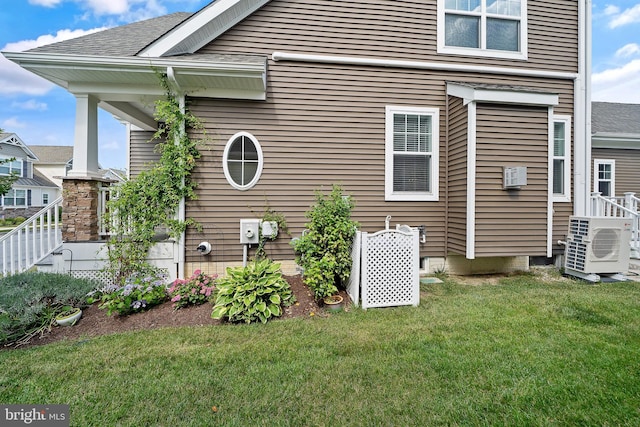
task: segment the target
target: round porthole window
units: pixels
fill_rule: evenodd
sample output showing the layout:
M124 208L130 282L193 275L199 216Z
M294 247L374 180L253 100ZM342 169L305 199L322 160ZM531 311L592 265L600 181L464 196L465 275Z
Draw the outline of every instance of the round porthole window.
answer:
M230 138L226 145L223 157L223 166L225 177L232 186L240 190L247 190L253 187L258 181L260 177L263 165L263 157L261 147L256 138L252 135L246 132L239 132Z

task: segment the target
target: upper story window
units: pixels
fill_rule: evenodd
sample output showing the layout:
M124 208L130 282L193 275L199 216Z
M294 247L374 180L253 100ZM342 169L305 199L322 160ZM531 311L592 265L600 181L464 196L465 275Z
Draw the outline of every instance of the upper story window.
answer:
M527 43L526 0L438 0L438 53L445 53L475 56L487 56L499 58L526 59L527 55Z
M570 202L570 173L571 165L570 161L571 157L571 120L570 116L554 116L553 147L553 191L554 201L561 202Z
M263 165L263 157L261 147L256 138L252 135L246 132L239 132L230 138L225 148L223 156L223 168L225 176L229 183L235 188L241 190L247 190L253 187L258 181L260 177Z
M0 158L0 162L5 162L0 164L0 175L6 175L15 174L21 177L23 170L22 160L15 160L8 162L6 158Z
M396 201L438 201L438 194L439 110L434 108L396 107L386 106L385 166L385 200Z

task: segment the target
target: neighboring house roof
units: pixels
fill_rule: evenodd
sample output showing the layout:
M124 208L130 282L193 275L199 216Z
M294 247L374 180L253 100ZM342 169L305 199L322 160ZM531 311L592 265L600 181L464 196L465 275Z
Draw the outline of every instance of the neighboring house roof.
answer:
M640 104L631 104L600 102L592 102L592 147L601 148L640 149Z
M40 160L33 163L37 166L39 163L53 164L61 164L66 165L73 157L73 146L55 146L33 145L29 148L37 155Z
M0 144L7 144L12 145L19 148L25 153L26 157L30 158L35 161L39 160L37 155L14 133L8 133L0 133Z
M27 178L21 177L16 180L13 185L23 187L40 187L59 188L58 186L42 175L34 171L34 178Z

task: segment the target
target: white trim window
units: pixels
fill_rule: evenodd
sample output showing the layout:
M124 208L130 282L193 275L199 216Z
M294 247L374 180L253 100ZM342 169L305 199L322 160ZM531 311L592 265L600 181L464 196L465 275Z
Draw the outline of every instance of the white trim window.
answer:
M45 192L46 193L42 193L42 204L43 206L47 206L49 203L49 194Z
M0 164L0 175L9 175L14 174L22 178L23 167L22 160L18 159L8 162L9 157L0 157L0 162L4 161L4 163Z
M27 206L27 191L24 189L10 189L9 192L2 197L3 201L3 206Z
M611 159L594 159L594 192L600 192L602 196L609 197L615 197L615 160Z
M423 108L386 106L385 152L385 200L392 201L438 201L439 121L439 110L435 108Z
M552 182L554 202L571 202L570 183L571 161L571 116L557 115L553 117L553 139L552 162Z
M263 155L261 147L257 139L249 133L245 132L238 132L230 138L225 147L223 158L223 168L224 174L228 182L235 188L242 191L252 188L259 181L263 166Z
M527 60L527 0L438 0L438 53L456 54Z

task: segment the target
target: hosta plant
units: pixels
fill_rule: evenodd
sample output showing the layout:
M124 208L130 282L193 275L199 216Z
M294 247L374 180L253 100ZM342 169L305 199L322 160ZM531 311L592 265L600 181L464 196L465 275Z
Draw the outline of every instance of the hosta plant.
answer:
M242 322L249 323L259 321L266 323L270 318L282 316L283 307L289 306L296 301L289 284L284 278L280 270L280 264L274 263L268 259L251 261L246 267L227 268L227 276L218 280L215 303L211 317L215 319L227 318L230 322Z
M168 291L170 297L173 304L174 309L178 309L190 305L199 305L205 303L210 299L215 288L215 281L218 275L207 275L198 269L187 279L176 279L172 284Z
M164 276L158 274L150 275L134 275L128 277L123 286L104 289L102 291L100 308L107 310L107 315L111 315L115 312L120 315L124 315L142 311L151 307L165 302L168 298L166 280Z

